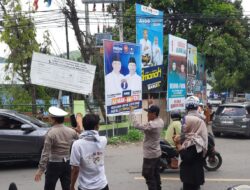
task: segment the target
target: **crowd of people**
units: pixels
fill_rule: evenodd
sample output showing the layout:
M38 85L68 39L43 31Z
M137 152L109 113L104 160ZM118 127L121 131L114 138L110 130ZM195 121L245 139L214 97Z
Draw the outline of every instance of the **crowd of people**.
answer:
M52 125L45 138L44 146L38 168L34 178L38 183L41 179L43 174L45 174L45 181L44 190L55 190L57 181L60 179L62 190L108 190L109 188L104 166L104 154L107 143L107 137L98 135L100 117L95 114L87 114L83 117L79 113L76 117L77 125L73 128L67 127L63 124L65 116L69 114L59 107L51 107L48 109L50 121ZM208 144L208 131L206 125L210 118L207 117L209 110L209 106L204 110L197 97L191 96L186 99L186 115L182 117L179 111L175 111L171 112L171 122L166 131L165 139L170 145L176 149L180 156L180 179L183 184L183 190L200 190L200 185L204 184L205 180L203 167L204 157L206 153ZM161 135L164 126L164 122L159 115L161 109L150 100L148 108L144 109L148 114L148 122L143 124L138 121L134 113L134 108L130 106L130 119L133 126L144 132L142 176L145 178L148 190L161 190L160 165L160 159L162 154L160 145ZM76 188L76 181L78 181L78 187Z

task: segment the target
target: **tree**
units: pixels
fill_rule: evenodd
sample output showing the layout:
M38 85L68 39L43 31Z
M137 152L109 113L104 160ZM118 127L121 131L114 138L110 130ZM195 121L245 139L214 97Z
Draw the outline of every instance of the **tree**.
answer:
M97 59L92 58L96 52L96 50L94 47L94 40L91 35L87 35L89 34L82 32L79 25L79 19L77 13L77 11L75 5L75 0L66 0L66 5L68 6L63 8L63 12L72 25L76 38L78 43L82 58L85 63L91 63L92 59L96 62L94 63L97 67L96 71L99 71L100 65ZM99 106L100 106L103 117L106 119L106 112L104 106L103 99L104 101L104 91L100 91L100 89L103 89L103 83L100 82L100 75L102 75L101 79L103 79L103 72L96 72L95 77L95 79L93 89L93 94L94 98L98 101ZM92 112L92 110L88 101L88 99L84 95L83 99L84 99L89 110Z
M187 39L188 42L198 47L198 51L206 55L206 67L209 73L214 73L215 79L213 87L218 91L230 90L230 89L235 91L250 90L250 86L246 82L249 78L249 74L248 74L250 66L249 51L250 44L248 19L243 16L241 4L241 0L237 0L233 2L229 0L194 0L190 1L184 0L180 0L176 1L172 0L163 0L159 1L153 0L150 1L147 0L143 1L130 1L125 3L124 24L124 41L128 41L135 42L135 2L146 5L151 3L152 7L164 11L164 33L165 37L164 42L164 54L165 58L167 54L167 35L172 34ZM112 32L118 32L115 27Z
M32 58L33 51L39 52L40 48L40 44L35 40L36 32L34 23L32 18L27 16L22 12L22 8L19 0L7 0L3 1L0 1L0 5L4 13L3 27L4 29L0 36L0 40L6 43L10 50L10 54L7 60L7 66L6 70L12 67L14 73L17 73L19 77L18 79L24 83L24 88L21 92L19 86L14 90L8 91L9 97L11 92L19 91L23 94L27 94L31 95L32 99L32 113L36 115L36 98L38 98L42 95L48 98L45 87L37 87L31 84L30 77L31 62ZM51 43L48 32L45 32L44 37L44 42L41 47L41 50L45 53L50 53L49 47ZM24 103L23 100L31 100L27 98L21 98L19 103ZM11 95L14 97L19 98L21 97L14 94ZM19 100L15 100L16 103ZM30 103L29 101L25 103ZM27 91L27 93L24 92Z

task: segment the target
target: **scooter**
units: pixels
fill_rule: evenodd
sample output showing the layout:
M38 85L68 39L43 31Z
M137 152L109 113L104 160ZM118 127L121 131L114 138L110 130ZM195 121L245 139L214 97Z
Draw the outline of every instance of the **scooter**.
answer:
M160 145L162 153L160 161L160 171L162 172L166 169L178 169L178 153L175 148L173 148L170 144L165 141L160 141ZM209 171L216 171L222 164L222 158L220 154L220 153L215 150L215 144L214 137L210 134L208 134L208 150L204 159L204 168Z

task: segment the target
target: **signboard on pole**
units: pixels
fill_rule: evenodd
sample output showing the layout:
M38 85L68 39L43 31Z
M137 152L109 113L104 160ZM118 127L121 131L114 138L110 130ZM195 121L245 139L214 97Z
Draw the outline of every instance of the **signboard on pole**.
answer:
M31 83L39 85L66 91L82 94L88 95L88 94L92 93L93 84L95 73L96 66L78 62L65 59L53 56L43 54L34 52L32 58L31 71L30 75L31 79Z
M142 109L142 86L141 73L140 50L140 46L136 44L106 40L104 40L104 62L105 70L104 68L105 82L105 96L106 112L108 116L129 115L130 106L133 106L135 109L135 113L141 113Z
M187 47L187 80L187 95L194 95L194 89L196 85L196 75L198 67L197 62L197 48L194 46L190 44L188 44Z
M162 68L163 62L163 12L155 9L138 4L136 4L136 38L137 44L141 44L141 60L143 71L143 86L145 91L153 91L158 90L161 86L162 82L163 66ZM159 73L155 76L154 73ZM148 77L153 76L155 77Z
M187 65L186 53L187 49L187 40L171 35L169 35L169 51L168 72L168 78L167 103L167 111L178 110L185 109L186 87L186 83L187 71L186 73Z

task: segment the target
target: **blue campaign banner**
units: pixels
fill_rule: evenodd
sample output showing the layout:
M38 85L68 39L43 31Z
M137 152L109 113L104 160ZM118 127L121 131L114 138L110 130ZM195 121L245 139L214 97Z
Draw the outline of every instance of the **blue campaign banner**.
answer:
M141 59L142 67L158 66L163 64L163 12L155 9L138 4L136 4L136 38L137 44L141 44Z
M163 12L140 4L136 4L136 38L137 44L141 44L141 58L142 68L143 88L144 92L161 90L160 89L162 85L163 61ZM152 78L148 78L153 75L155 76ZM153 74L157 73L157 75Z
M168 86L167 95L167 111L178 110L186 109L185 108L186 89L187 69L187 63L186 54L187 44L187 40L170 35L169 36L169 43L168 72L167 77L168 75L167 82Z
M142 73L141 68L141 64L140 55L141 57L140 45L131 43L120 42L108 40L104 40L103 47L104 45L104 63L105 85L105 96L106 112L108 116L129 115L129 107L131 106L135 107L135 113L141 113L142 109L142 79L141 77Z

